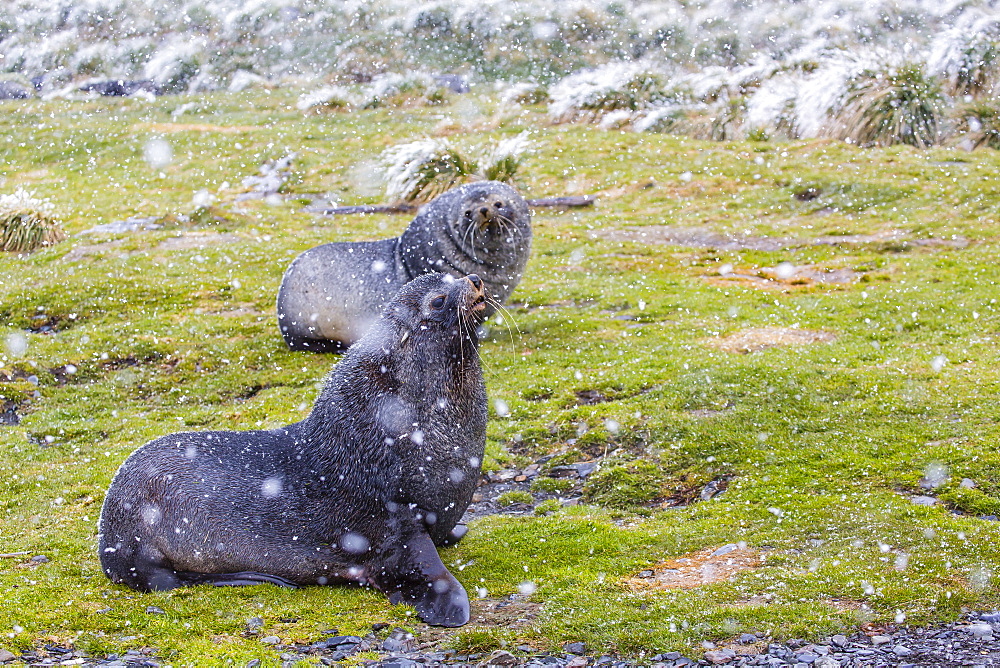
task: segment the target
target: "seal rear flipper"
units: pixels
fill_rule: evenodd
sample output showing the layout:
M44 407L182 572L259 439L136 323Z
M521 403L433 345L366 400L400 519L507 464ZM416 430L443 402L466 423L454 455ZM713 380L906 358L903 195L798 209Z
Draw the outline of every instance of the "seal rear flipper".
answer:
M390 603L397 604L403 603L414 606L423 621L431 625L449 627L463 626L471 619L468 595L463 587L445 567L428 534L411 537L398 547L398 559L383 565L381 570L373 574L373 580L376 587L388 595Z
M274 575L250 571L229 573L213 574L187 572L177 572L177 577L185 584L189 585L210 584L216 586L246 586L264 584L270 584L287 588L299 588L296 583Z

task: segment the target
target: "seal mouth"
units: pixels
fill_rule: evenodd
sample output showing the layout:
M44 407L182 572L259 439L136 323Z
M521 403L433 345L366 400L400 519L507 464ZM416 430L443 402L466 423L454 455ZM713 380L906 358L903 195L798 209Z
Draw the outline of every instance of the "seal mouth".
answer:
M471 274L465 278L471 288L471 292L469 302L469 310L473 312L483 312L486 308L486 298L483 281L475 274Z

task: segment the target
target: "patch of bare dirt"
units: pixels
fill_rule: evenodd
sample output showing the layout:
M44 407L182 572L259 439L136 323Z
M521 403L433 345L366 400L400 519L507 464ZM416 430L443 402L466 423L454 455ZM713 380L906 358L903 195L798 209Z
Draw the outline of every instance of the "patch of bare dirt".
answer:
M199 249L215 245L236 243L242 240L235 234L211 232L189 232L182 235L169 238L163 241L157 246L157 250L168 251Z
M829 268L816 265L795 266L784 263L776 267L767 267L756 270L752 273L740 271L734 271L719 275L709 277L709 281L716 284L730 284L734 282L746 283L764 289L796 287L808 287L820 284L827 285L846 285L855 282L861 274L848 268Z
M770 237L740 234L722 234L702 227L679 227L660 225L647 226L595 231L596 236L612 241L652 244L662 244L701 249L712 249L726 251L750 250L775 251L817 245L851 245L882 244L911 245L921 247L965 248L969 243L967 239L956 237L949 239L913 239L905 232L898 230L885 230L870 234L846 235L827 235L809 239L789 237Z
M175 123L145 123L137 125L141 129L168 134L180 132L211 132L227 134L243 133L256 131L262 129L257 126L223 126L211 124Z
M726 352L746 354L762 351L773 347L795 345L806 345L816 343L826 343L835 340L837 334L827 331L777 327L766 327L743 330L721 337L705 340L706 344Z
M625 585L636 591L654 589L690 589L728 580L740 572L760 567L762 563L762 556L758 551L733 544L716 548L708 548L657 564L625 579Z
M70 249L62 258L62 262L76 263L88 257L103 254L110 251L115 251L125 243L126 239L118 239L116 240L93 244L79 244Z

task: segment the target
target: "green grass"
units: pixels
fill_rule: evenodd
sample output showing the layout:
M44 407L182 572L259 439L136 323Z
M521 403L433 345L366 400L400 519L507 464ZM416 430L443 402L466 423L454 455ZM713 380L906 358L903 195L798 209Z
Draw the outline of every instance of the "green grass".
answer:
M541 607L528 626L477 624L444 634L451 647L476 652L526 643L542 649L581 639L594 651L648 656L670 648L698 654L703 640L722 641L749 630L811 639L903 615L914 624L955 619L963 608L997 607L1000 525L977 517L1000 507L998 301L999 154L902 146L864 150L835 141L711 143L662 135L607 132L584 126L548 127L540 107L512 117L487 98L460 98L442 107L310 115L295 110L295 90L140 100L2 103L0 193L22 186L52 201L70 239L27 256L0 255L0 343L14 333L26 336L27 350L0 348L1 399L22 405L22 424L0 427L0 551L45 554L50 562L30 567L20 558L0 559L0 646L14 651L61 641L98 654L151 646L174 666L260 659L276 665L278 652L243 634L249 616L265 620L261 634L310 643L332 628L364 635L375 621L422 630L409 610L359 588L198 588L142 595L112 584L101 574L95 551L95 524L106 486L126 455L150 438L183 429L272 427L303 417L335 357L289 352L277 332L273 303L282 272L297 253L322 242L394 236L406 226L405 216L314 217L299 210L309 194L330 194L344 203L376 203L380 196L363 169L388 146L432 134L444 116L476 117L465 126L470 143L494 142L531 128L535 149L518 172L518 186L529 197L598 193L595 208L535 214L533 258L509 308L521 334L496 324L482 346L489 394L508 403L510 415L489 420L487 467L524 466L549 453L546 466L607 456L607 465L584 486L586 504L515 518L491 517L474 523L466 540L441 554L470 592L482 587L490 601L535 586L528 601ZM763 553L764 566L724 583L689 591L633 592L621 579L664 559L739 540ZM900 231L903 241L729 251L609 240L609 230L664 225L795 239ZM775 326L834 331L835 341L741 355L713 348L713 339L749 328ZM769 289L717 276L723 264L748 274L784 262L857 271L857 282L838 285L785 284ZM233 202L241 179L289 150L298 151L290 202ZM115 237L78 236L91 226L136 215L165 217L165 229ZM910 503L929 464L947 469L938 507ZM162 169L147 166L141 147L153 137L170 141L175 159ZM220 195L216 215L181 224L201 188ZM696 491L716 478L728 480L726 492L701 502ZM204 247L177 247L181 236L201 235ZM696 499L688 506L664 508L664 499ZM35 333L40 322L55 326L57 334ZM176 119L170 113L186 102L194 106ZM581 403L598 391L606 402Z

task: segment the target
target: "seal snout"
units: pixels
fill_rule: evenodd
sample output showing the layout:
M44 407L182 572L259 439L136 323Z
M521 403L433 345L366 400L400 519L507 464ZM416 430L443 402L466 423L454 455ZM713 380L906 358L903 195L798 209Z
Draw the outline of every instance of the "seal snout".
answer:
M485 291L483 281L475 274L470 274L465 279L471 286L471 291L469 295L469 302L473 311L483 311L486 307Z

